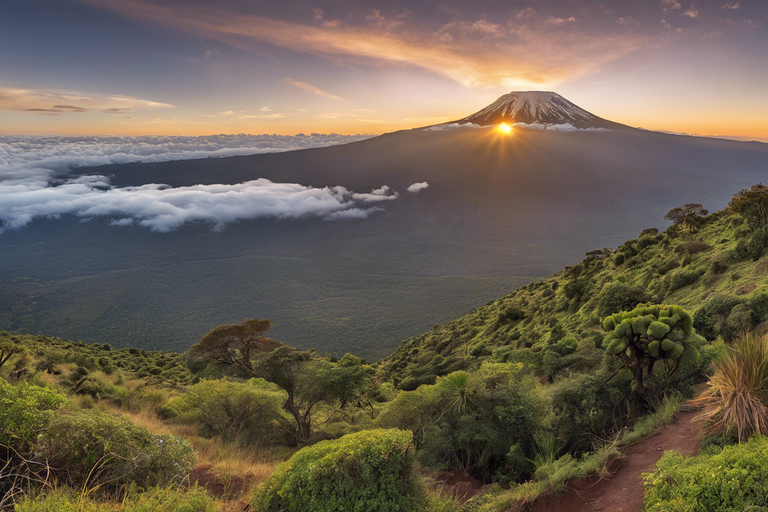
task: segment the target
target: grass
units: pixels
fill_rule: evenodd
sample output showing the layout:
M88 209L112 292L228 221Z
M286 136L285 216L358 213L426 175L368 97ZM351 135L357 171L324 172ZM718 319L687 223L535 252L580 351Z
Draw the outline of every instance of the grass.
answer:
M713 406L711 410L703 417L710 420L707 429L709 433L725 435L735 433L741 443L756 433L768 434L768 335L761 336L754 333L749 333L742 336L724 356L716 366L714 373L710 379L708 388L699 400L701 404Z

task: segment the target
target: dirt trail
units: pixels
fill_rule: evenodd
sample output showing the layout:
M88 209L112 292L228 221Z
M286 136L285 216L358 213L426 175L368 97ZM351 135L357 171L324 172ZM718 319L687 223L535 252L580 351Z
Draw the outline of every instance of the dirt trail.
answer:
M623 455L610 463L608 469L611 475L602 479L596 476L571 481L561 493L544 496L525 508L526 512L641 512L643 508L644 490L641 477L641 473L653 471L656 463L665 451L675 449L685 456L696 453L701 436L701 423L692 420L701 413L701 410L688 410L678 414L676 421L669 425L661 427L648 436L625 449Z

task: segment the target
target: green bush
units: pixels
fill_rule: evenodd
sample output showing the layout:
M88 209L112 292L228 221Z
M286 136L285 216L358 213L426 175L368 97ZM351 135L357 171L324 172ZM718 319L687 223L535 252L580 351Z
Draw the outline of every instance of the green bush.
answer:
M668 292L671 293L679 289L694 283L699 279L700 275L698 271L691 269L681 269L665 276L665 282L667 285Z
M694 510L698 512L731 512L762 509L757 507L768 507L768 494L765 489L768 478L768 438L757 434L748 443L724 447L718 454L715 446L711 451L715 453L683 458L677 450L665 453L657 464L657 471L643 475L646 491L645 512L664 512L672 510Z
M144 487L167 484L179 481L188 475L196 459L190 444L185 440L169 435L153 435L146 428L135 425L126 417L117 417L107 413L87 410L58 415L51 422L47 432L40 437L37 446L37 456L43 460L48 460L53 468L63 468L62 477L72 484L102 485L108 488L114 488L132 483Z
M13 385L0 378L0 444L22 451L26 451L34 440L46 429L54 414L66 401L65 397L50 389L24 383Z
M631 286L623 283L615 282L611 282L603 287L599 295L597 312L600 318L616 312L630 310L640 303L648 301L649 298L644 288L640 286Z
M245 444L263 444L270 445L286 442L285 435L290 429L290 423L281 413L282 404L287 396L275 385L271 385L260 379L261 383L245 383L230 382L223 380L204 380L194 385L183 395L170 401L161 411L167 416L174 416L177 422L199 425L199 434L206 437L220 436L225 440L237 440Z
M251 507L258 512L282 511L291 512L334 512L342 510L352 512L403 512L423 510L424 496L416 478L412 473L412 457L410 447L412 436L410 432L396 429L364 431L348 435L336 440L322 441L312 446L305 447L284 463L258 488L251 502Z

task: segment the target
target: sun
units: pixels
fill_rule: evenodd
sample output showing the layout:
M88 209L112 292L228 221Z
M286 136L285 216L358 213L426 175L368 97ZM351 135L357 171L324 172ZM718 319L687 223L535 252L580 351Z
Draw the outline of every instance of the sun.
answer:
M507 134L511 133L512 129L513 128L509 125L505 123L502 123L497 126L498 130L502 132Z

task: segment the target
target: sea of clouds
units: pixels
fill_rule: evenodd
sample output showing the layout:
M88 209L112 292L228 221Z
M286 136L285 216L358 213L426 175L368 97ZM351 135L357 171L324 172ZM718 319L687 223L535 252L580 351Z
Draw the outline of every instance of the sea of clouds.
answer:
M0 136L0 231L26 226L38 217L57 218L63 215L75 215L87 220L94 217L106 217L115 226L139 225L160 232L170 231L190 222L206 222L218 229L233 221L260 218L298 218L315 217L329 220L367 217L382 208L375 205L398 199L399 193L386 186L364 193L349 190L342 186L315 188L293 183L275 183L264 178L231 185L216 184L179 187L156 184L115 188L106 176L88 173L84 167L128 162L155 162L264 153L334 145L361 140L369 136L300 134L295 136L261 135L219 135L199 137L48 137ZM406 189L414 193L427 187L427 183L417 183Z

